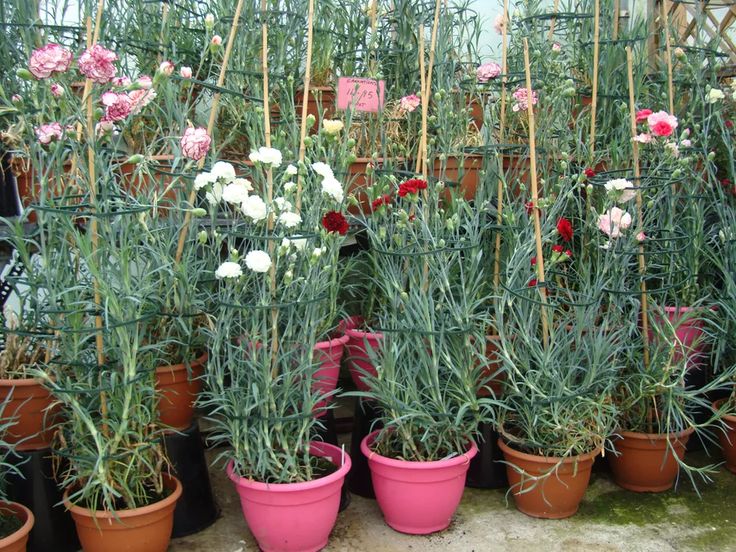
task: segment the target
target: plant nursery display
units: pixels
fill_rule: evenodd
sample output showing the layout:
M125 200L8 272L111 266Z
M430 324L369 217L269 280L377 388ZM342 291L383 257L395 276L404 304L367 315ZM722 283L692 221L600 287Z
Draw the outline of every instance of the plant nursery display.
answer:
M175 538L233 521L219 514L208 474L228 483L258 548L271 552L318 551L363 516L340 516L354 494L376 501L375 514L396 532L422 536L450 528L468 485L474 505L504 499L481 489L503 488L513 515L560 520L587 511L602 498L588 486L619 485L623 499L636 504L640 493L677 493L684 484L702 489L722 467L736 474L736 163L734 152L736 85L723 41L708 35L708 16L696 9L680 20L666 6L622 6L618 0L499 1L495 19L482 17L474 0L223 0L42 2L7 0L0 12L0 159L2 166L0 377L0 499L0 550L146 552L180 549ZM45 503L22 489L45 488Z

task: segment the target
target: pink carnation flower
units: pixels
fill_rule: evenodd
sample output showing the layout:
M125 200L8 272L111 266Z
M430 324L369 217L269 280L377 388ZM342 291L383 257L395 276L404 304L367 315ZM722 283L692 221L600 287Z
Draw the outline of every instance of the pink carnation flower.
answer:
M623 230L625 230L629 228L632 222L632 218L630 214L623 210L617 207L614 207L599 216L598 223L598 228L611 238L617 238L621 236Z
M500 14L495 17L493 25L495 30L498 34L502 34L505 26L505 23L503 14Z
M180 142L183 155L194 160L201 160L207 153L211 143L211 139L206 130L200 127L198 128L188 127L184 133Z
M50 88L51 94L55 97L60 97L64 95L64 87L57 83L53 83Z
M635 141L643 144L647 144L652 141L652 137L651 134L647 133L641 133L632 139Z
M63 134L63 130L61 124L57 122L53 122L51 123L45 124L35 128L34 130L37 138L40 143L46 145L50 143L54 140L58 140L62 138Z
M102 95L101 100L105 108L104 120L113 122L122 120L128 117L131 113L133 107L133 103L127 94L108 91Z
M96 135L99 137L104 136L110 133L114 130L114 125L112 121L104 119L97 123L95 127Z
M648 117L652 114L652 110L648 109L643 109L636 112L636 122L639 123L646 121Z
M511 95L516 102L512 108L513 112L525 111L528 109L529 103L528 92L525 87L520 87ZM538 96L536 92L532 90L531 101L532 106L536 105L538 101Z
M113 63L119 58L116 54L98 44L96 44L85 51L79 58L77 62L81 73L94 82L100 84L104 84L110 82L115 75L116 69Z
M648 116L647 121L650 131L657 136L662 137L666 137L670 136L678 125L677 116L671 115L664 111L659 111Z
M49 43L42 47L33 51L30 58L29 65L30 72L38 79L44 79L49 77L54 73L61 73L66 72L69 68L73 59L73 55L71 51L55 43Z
M169 60L165 60L160 64L159 68L159 72L166 76L171 76L173 73L175 68L174 64L170 61Z
M128 97L130 98L132 104L131 109L131 114L137 114L156 97L156 91L152 89L137 89L139 90L134 90L128 93Z
M111 82L114 86L121 87L126 87L130 85L131 83L131 79L126 76L121 76L117 77L114 77Z
M401 109L407 112L413 112L421 103L421 98L414 94L403 96L400 101L400 105Z
M180 69L180 76L184 79L191 79L192 77L193 71L192 73L192 68L188 66L182 66Z
M153 85L153 82L151 77L147 75L141 75L137 78L136 83L140 88L147 89L151 89Z
M502 70L501 66L494 62L484 64L480 65L476 70L476 75L478 82L485 83L492 79L496 78L501 74Z

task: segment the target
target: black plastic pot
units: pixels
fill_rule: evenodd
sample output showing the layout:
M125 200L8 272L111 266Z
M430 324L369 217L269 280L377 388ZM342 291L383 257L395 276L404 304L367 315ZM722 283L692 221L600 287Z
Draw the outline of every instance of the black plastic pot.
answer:
M338 441L336 423L333 410L330 409L322 416L321 421L324 426L318 430L318 439L335 446L340 447L340 445ZM339 509L339 512L345 511L351 502L351 497L349 488L346 481L341 488L341 497ZM351 453L351 460L353 458Z
M204 444L196 420L188 429L180 433L168 433L165 438L165 445L167 453L172 465L174 475L181 481L183 492L177 503L174 515L174 525L172 537L181 537L193 534L203 530L213 524L219 516L219 509L214 499L209 477L208 465L204 452Z
M353 493L366 498L375 498L370 471L367 459L361 452L360 446L362 439L378 427L374 423L379 414L378 407L371 401L362 399L355 402L354 419L350 451L352 466L348 478L349 489Z
M471 460L466 480L466 487L486 489L493 489L507 487L508 483L506 469L506 464L502 463L504 459L502 451L498 446L499 435L491 424L482 423L479 428L480 437L477 441L478 454Z
M50 448L34 451L16 451L9 456L8 461L17 468L18 473L11 469L7 478L9 500L27 506L34 514L35 522L29 537L27 552L72 552L80 549L74 522L62 503L62 492L54 477L53 462Z

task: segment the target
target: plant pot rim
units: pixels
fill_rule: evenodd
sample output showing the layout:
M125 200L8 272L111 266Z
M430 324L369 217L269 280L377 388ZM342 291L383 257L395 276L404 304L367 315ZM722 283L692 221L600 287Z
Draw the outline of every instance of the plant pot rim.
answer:
M356 157L354 161L350 164L361 163L368 163L374 161L379 162L383 162L387 160L400 162L408 160L406 159L408 158L399 156L397 157L394 156L388 157L379 156L374 159L373 157ZM351 316L346 317L351 319ZM359 315L352 315L355 316L361 316Z
M457 456L447 459L428 461L422 461L400 460L384 456L377 453L371 449L368 443L372 443L382 430L379 429L372 432L362 439L360 447L361 451L368 460L376 462L389 467L404 468L411 465L412 469L421 470L431 470L463 464L469 463L478 452L478 448L475 442L471 438L468 450Z
M677 439L691 435L695 430L694 426L675 433L647 433L632 431L626 431L622 430L614 433L614 436L619 436L622 438L626 438L638 440L654 440Z
M344 335L324 340L317 342L314 346L314 350L318 350L321 351L325 350L329 350L338 345L344 345L348 342L349 338L346 332Z
M736 414L726 414L722 416L722 419L732 423L736 423ZM721 405L729 399L727 398L723 398L717 400L712 403L712 407L717 410Z
M155 369L156 374L160 373L172 371L177 371L186 370L187 367L185 363L179 363L181 364L168 365L160 366ZM208 352L204 352L204 353L191 362L189 366L202 365L207 361L208 357Z
M0 511L6 508L15 514L19 513L12 510L12 508L16 508L25 513L26 519L22 526L14 532L2 539L0 539L0 548L4 548L13 544L28 535L32 529L35 522L35 518L32 511L28 508L20 503L8 501L0 501Z
M516 450L504 441L502 437L498 441L499 446L503 452L518 458L524 460L553 465L573 463L592 460L601 453L604 447L599 447L590 452L582 454L563 457L555 456L547 456L535 455Z
M372 338L377 340L381 340L384 338L384 334L379 332L371 332L355 329L346 329L345 334L347 336L361 339L368 338Z
M116 512L91 510L71 503L69 499L69 489L65 490L63 496L63 502L67 510L76 515L105 520L113 520L131 518L148 514L162 509L176 502L182 494L183 489L180 481L174 476L167 474L163 474L164 478L164 482L173 482L174 488L172 492L167 497L160 501L137 508L115 511Z
M10 379L0 378L0 387L21 387L44 386L45 380L41 378L28 378Z
M350 470L352 462L348 453L344 453L343 464L334 472L326 476L308 481L295 483L266 483L242 477L234 472L234 460L229 460L226 468L226 472L230 480L238 486L243 486L256 491L265 491L271 493L290 493L298 491L314 489L316 487L321 487L344 478ZM310 454L317 455L322 452L321 458L325 458L327 455L325 451L331 450L336 453L343 454L343 449L325 442L313 441L310 444Z
M695 312L699 311L708 310L717 311L719 306L715 304L713 305L687 306L664 306L664 311L668 313L687 312Z

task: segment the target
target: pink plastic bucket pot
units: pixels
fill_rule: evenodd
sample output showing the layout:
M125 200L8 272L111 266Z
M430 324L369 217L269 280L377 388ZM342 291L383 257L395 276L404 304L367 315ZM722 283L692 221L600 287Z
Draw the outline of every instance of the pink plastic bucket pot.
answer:
M363 391L368 391L369 387L363 378L365 373L377 375L377 371L373 363L371 356L375 357L378 353L382 341L384 336L380 333L372 333L359 330L354 327L349 327L353 324L346 324L345 335L349 338L346 345L348 365L351 376L358 390Z
M672 362L677 363L685 359L688 369L694 369L701 368L706 359L708 351L710 346L704 338L704 316L707 316L705 307L664 307L664 311L670 324L675 328L675 336L677 340ZM663 324L660 318L659 323ZM650 336L654 334L650 331Z
M227 474L234 483L239 494L244 517L261 550L265 552L311 552L320 550L326 546L337 517L342 486L351 465L350 457L345 453L339 448L326 443L311 442L310 453L328 459L340 467L337 471L325 477L308 482L285 484L268 484L239 477L233 470L233 462L227 465Z
M321 366L315 371L314 378L313 389L321 394L328 394L335 390L339 375L340 365L344 350L345 345L349 339L346 335L327 341L318 342L314 347L314 355L315 361ZM330 399L318 402L314 409L318 416L324 415L326 411L324 410Z
M472 441L468 451L461 455L447 460L420 462L397 460L382 456L372 451L370 447L380 431L375 431L364 438L361 444L361 451L367 457L377 501L387 524L396 531L411 534L427 534L447 529L462 497L470 461L478 452L477 446Z

